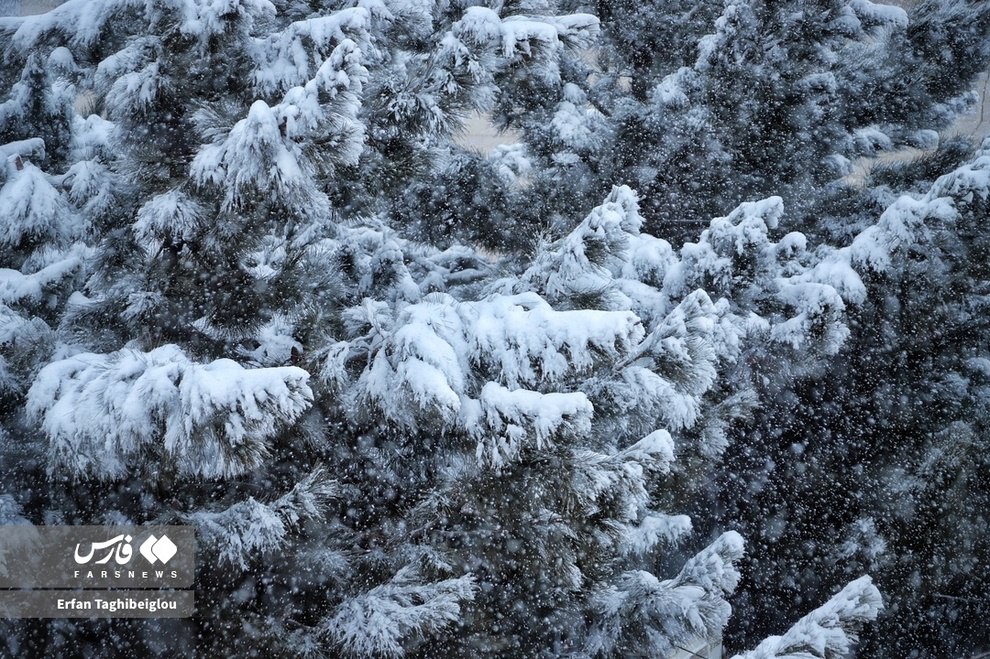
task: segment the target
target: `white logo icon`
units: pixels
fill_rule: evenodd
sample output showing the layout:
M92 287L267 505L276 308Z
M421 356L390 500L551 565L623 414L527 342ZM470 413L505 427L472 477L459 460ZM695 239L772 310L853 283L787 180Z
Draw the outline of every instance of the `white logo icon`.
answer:
M139 548L140 554L153 565L159 560L165 565L177 552L177 546L165 535L159 538L152 534L143 542Z

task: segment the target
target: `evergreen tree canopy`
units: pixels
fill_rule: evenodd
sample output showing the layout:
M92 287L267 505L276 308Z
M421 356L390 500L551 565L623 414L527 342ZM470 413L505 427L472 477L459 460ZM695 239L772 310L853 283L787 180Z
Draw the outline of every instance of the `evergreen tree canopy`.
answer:
M956 142L935 153L936 163L876 169L861 185L844 178L854 159L910 145L928 148L969 99L968 89L990 52L990 6L965 0L922 3L908 11L862 0L682 2L444 2L396 0L69 0L46 14L0 22L0 524L186 524L198 530L197 615L183 620L4 620L1 651L22 656L642 656L671 657L703 644L754 647L740 657L849 657L862 636L864 654L985 650L985 536L986 268L990 141L974 155ZM464 122L477 113L519 133L521 141L481 156L461 145ZM950 620L972 621L971 631L954 632Z

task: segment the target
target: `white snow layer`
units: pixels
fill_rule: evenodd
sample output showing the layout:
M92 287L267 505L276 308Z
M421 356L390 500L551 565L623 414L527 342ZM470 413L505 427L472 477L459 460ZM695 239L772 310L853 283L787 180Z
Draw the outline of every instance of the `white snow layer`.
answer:
M108 355L85 353L52 363L42 369L28 393L27 412L32 419L40 422L50 441L50 464L70 466L72 471L107 478L122 476L133 461L149 453L162 459L161 469L174 469L177 473L210 477L231 476L258 465L267 453L266 443L283 423L294 421L309 405L313 397L306 372L294 367L247 369L226 358L202 365L191 361L173 344L147 352L124 350Z

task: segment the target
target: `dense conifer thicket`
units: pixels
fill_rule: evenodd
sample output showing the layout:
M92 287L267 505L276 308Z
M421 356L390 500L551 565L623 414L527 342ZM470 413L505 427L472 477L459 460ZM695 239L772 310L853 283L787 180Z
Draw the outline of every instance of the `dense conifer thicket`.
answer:
M861 0L600 0L69 0L46 14L0 22L0 524L188 524L198 529L197 616L181 620L0 620L0 654L16 656L486 656L667 657L721 641L741 658L944 657L990 652L990 145L941 138L939 133L974 102L973 82L990 61L990 4L980 0L924 1L908 10ZM460 131L476 112L520 137L484 155L465 146ZM871 167L869 159L910 145L927 153L917 160Z

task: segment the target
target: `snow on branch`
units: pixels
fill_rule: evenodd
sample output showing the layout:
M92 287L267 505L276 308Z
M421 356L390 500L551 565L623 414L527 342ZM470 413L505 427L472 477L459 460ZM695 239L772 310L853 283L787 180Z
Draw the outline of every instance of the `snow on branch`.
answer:
M732 659L842 659L850 655L858 638L858 633L865 623L875 620L879 612L883 607L881 595L867 575L850 583L826 603L800 620L785 635L769 637L753 650L736 656Z
M599 30L599 20L590 14L577 14L562 16L534 16L516 15L500 18L496 12L485 7L469 7L462 18L454 27L454 34L478 43L498 41L504 58L512 58L520 54L531 55L538 45L554 47L561 45L578 48L590 46Z
M326 170L331 163L355 164L361 152L364 134L357 116L360 106L358 95L367 72L360 63L360 53L353 42L346 40L337 46L316 72L315 77L304 85L288 90L282 103L270 107L264 100L255 100L245 118L237 122L221 140L201 148L191 166L192 177L201 185L211 184L223 191L223 206L227 209L239 208L259 200L277 201L310 213L328 212L328 202L324 195L316 193L315 177L319 166ZM323 161L316 163L306 149L307 144L317 139L333 148L321 154Z
M683 294L698 288L706 290L710 295L738 298L751 286L763 283L766 278L772 276L777 263L774 246L769 237L769 231L776 226L784 211L783 200L779 197L770 197L759 201L742 203L727 216L714 218L697 242L685 244L681 249L681 262L669 272L665 284L673 292Z
M616 377L601 383L598 393L610 407L621 411L626 430L643 431L655 426L659 419L669 429L682 429L694 425L700 414L702 397L717 380L719 363L735 359L743 331L730 321L724 300L715 303L700 289L685 298L658 322L654 329L615 367Z
M937 179L927 195L928 199L935 199L943 197L950 197L961 203L969 204L974 202L978 199L985 202L990 198L990 136L984 141L972 160L959 166L956 170Z
M23 394L28 388L38 368L39 355L49 355L56 341L56 334L41 318L25 316L0 303L0 394L6 395L10 393ZM1 430L0 441L5 441Z
M225 209L239 208L248 204L257 197L275 199L303 193L311 188L310 182L313 175L297 145L283 137L276 111L261 100L257 100L252 105L246 118L237 122L223 141L202 148L192 163L192 174L200 184L211 183L223 191L223 205Z
M609 290L615 285L611 267L620 266L629 259L629 250L632 235L638 234L643 219L639 216L638 198L626 185L614 188L604 203L596 208L571 232L558 242L542 251L522 278L553 301L592 296L601 297L609 308L628 308L629 302L623 295L614 300L615 293Z
M872 2L868 0L850 0L849 7L859 20L869 26L889 26L904 29L908 27L909 19L907 11L901 7L890 4Z
M467 393L466 373L470 370L466 359L469 352L463 318L458 313L457 304L450 296L435 294L422 303L407 306L373 355L368 357L367 366L358 379L359 397L381 410L385 418L413 428L421 411L447 422L452 422L460 411L461 397ZM386 329L376 325L372 319L373 332ZM375 309L370 303L363 308L371 312Z
M689 561L675 578L663 581L646 571L636 570L623 573L615 584L599 593L594 599L595 612L600 618L590 633L586 650L591 654L623 654L645 656L672 656L678 647L697 640L718 638L732 610L725 597L733 592L738 584L740 576L735 564L743 556L744 544L739 533L727 532Z
M796 314L774 326L770 334L774 340L790 345L793 349L799 349L808 341L809 337L814 337L820 341L826 354L836 354L851 333L844 321L845 304L840 294L831 285L813 282L782 282L779 299L790 306Z
M29 303L37 304L43 301L45 293L79 271L85 260L92 255L93 250L80 244L75 245L64 253L49 253L48 257L53 257L51 263L28 274L10 268L0 268L0 303L11 305Z
M216 550L221 561L246 571L252 559L278 549L286 544L288 535L299 528L304 521L323 518L328 504L338 491L338 485L323 468L317 468L294 486L292 490L270 503L262 503L252 497L220 512L199 511L185 516L186 520L197 527L201 540Z
M849 290L854 296L854 301L862 301L866 291L854 270L866 274L870 272L882 274L890 270L898 259L935 239L938 228L957 222L965 211L974 205L985 204L990 197L990 139L987 139L971 161L938 178L926 194L919 198L908 195L901 195L887 207L877 222L860 233L849 246L831 251L815 269L821 275L830 278L844 290Z
M287 91L282 103L275 108L278 113L286 135L289 139L302 139L308 136L318 135L324 139L328 138L321 133L335 133L339 135L335 145L339 148L338 158L348 164L356 164L363 145L364 126L356 119L361 105L360 95L368 72L361 63L362 52L352 40L344 40L337 46L316 71L312 79Z
M115 21L138 21L153 25L173 24L181 34L188 35L204 43L212 36L223 33L230 28L231 18L236 17L248 26L256 18L272 17L276 10L269 0L211 0L207 1L171 0L67 0L46 13L23 18L14 33L12 43L19 50L29 50L47 38L56 35L69 35L73 46L85 48L91 46L101 38L105 38L108 26Z
M150 244L167 240L181 241L192 239L204 222L205 211L199 203L180 190L172 190L153 197L139 208L137 215L137 220L132 227L135 234L142 242Z
M587 14L576 14L564 16L535 16L515 15L502 18L494 10L484 7L469 7L442 42L442 54L446 54L453 62L474 73L475 79L482 80L478 75L486 67L478 66L486 52L512 63L524 63L531 68L533 74L549 81L560 80L559 62L563 48L590 48L599 30L598 18Z
M349 41L362 51L370 51L369 30L371 18L369 11L363 7L353 7L334 12L330 15L294 22L279 33L257 42L257 57L260 63L254 74L254 82L261 93L271 94L305 84L315 76L314 62L319 63L325 61L340 44Z
M776 243L771 240L770 231L777 226L784 212L783 200L777 196L758 201L741 203L729 216L714 218L697 243L688 243L681 248L681 261L668 270L665 283L673 293L699 288L758 314L753 320L762 328L769 326L771 340L796 350L811 346L825 354L835 354L851 332L845 323L846 301L859 301L863 292L862 282L852 268L838 260L818 258L808 252L805 235L795 232L787 234Z
M245 21L248 27L255 18L273 18L277 9L270 0L210 0L206 1L168 0L162 4L176 12L179 19L179 29L181 33L193 36L204 43L209 37L222 34L230 30L232 20L235 16L240 21Z
M535 293L524 293L513 296L498 296L462 306L462 311L470 318L473 361L497 369L506 385L552 383L570 373L591 369L600 360L612 359L628 353L643 338L644 330L638 318L630 311L604 311L593 309L558 311Z
M168 83L167 78L163 75L161 59L163 51L162 38L155 36L143 36L133 40L124 48L103 60L97 67L95 81L98 87L105 90L106 96L105 102L111 119L115 120L141 114L153 104Z
M540 419L541 437L555 425L546 417L527 415L534 392L512 393L521 387L550 385L571 374L589 369L602 360L617 357L629 351L642 337L642 328L631 312L611 312L592 310L556 311L534 292L511 296L498 295L474 302L459 302L447 294L433 294L422 302L406 307L360 377L361 398L379 408L386 418L409 427L415 426L417 418L425 417L468 428L481 416L514 435L517 426L507 420L525 418ZM585 402L569 398L567 404L559 400L561 415L585 417ZM474 402L470 410L461 407L472 398Z
M107 23L115 17L129 11L138 11L146 5L146 0L107 0L100 2L89 0L68 0L48 12L23 18L11 41L12 45L20 50L28 50L35 47L47 36L54 34L72 35L73 44L83 46L92 45L99 37Z
M674 458L674 441L666 430L657 430L625 449L612 454L584 449L575 450L572 455L572 489L583 515L591 518L600 514L605 510L612 510L617 523L613 525L614 541L624 555L644 555L663 542L671 546L692 529L690 518L684 515L667 515L650 510L652 477L656 475L668 474Z
M40 160L44 160L45 156L45 144L43 139L35 137L23 140L0 144L0 159L6 160L17 155L23 158L36 157Z
M128 349L106 355L85 353L52 363L42 369L28 393L28 416L41 424L51 443L49 451L50 469L107 479L122 477L132 468L151 460L164 460L163 469L171 468L180 474L210 478L236 475L259 465L268 452L267 442L283 424L298 418L313 400L306 372L295 367L247 369L226 358L201 365L190 360L177 346L167 345L146 353Z
M524 389L510 390L490 381L484 386L478 400L465 405L464 425L478 441L476 452L479 462L487 463L498 469L517 456L524 445L531 445L538 449L543 449L550 445L554 437L567 433L582 434L590 432L593 406L583 393L541 393Z
M22 164L19 169L9 163L7 178L0 191L0 247L16 249L26 242L57 242L71 237L78 229L74 224L74 218L61 194L51 184L43 171L28 162Z
M415 564L403 568L389 581L343 603L334 615L321 624L321 631L325 637L351 655L397 657L404 656L411 640L433 637L460 620L462 603L473 601L477 589L473 577L469 575L434 582L427 579Z

